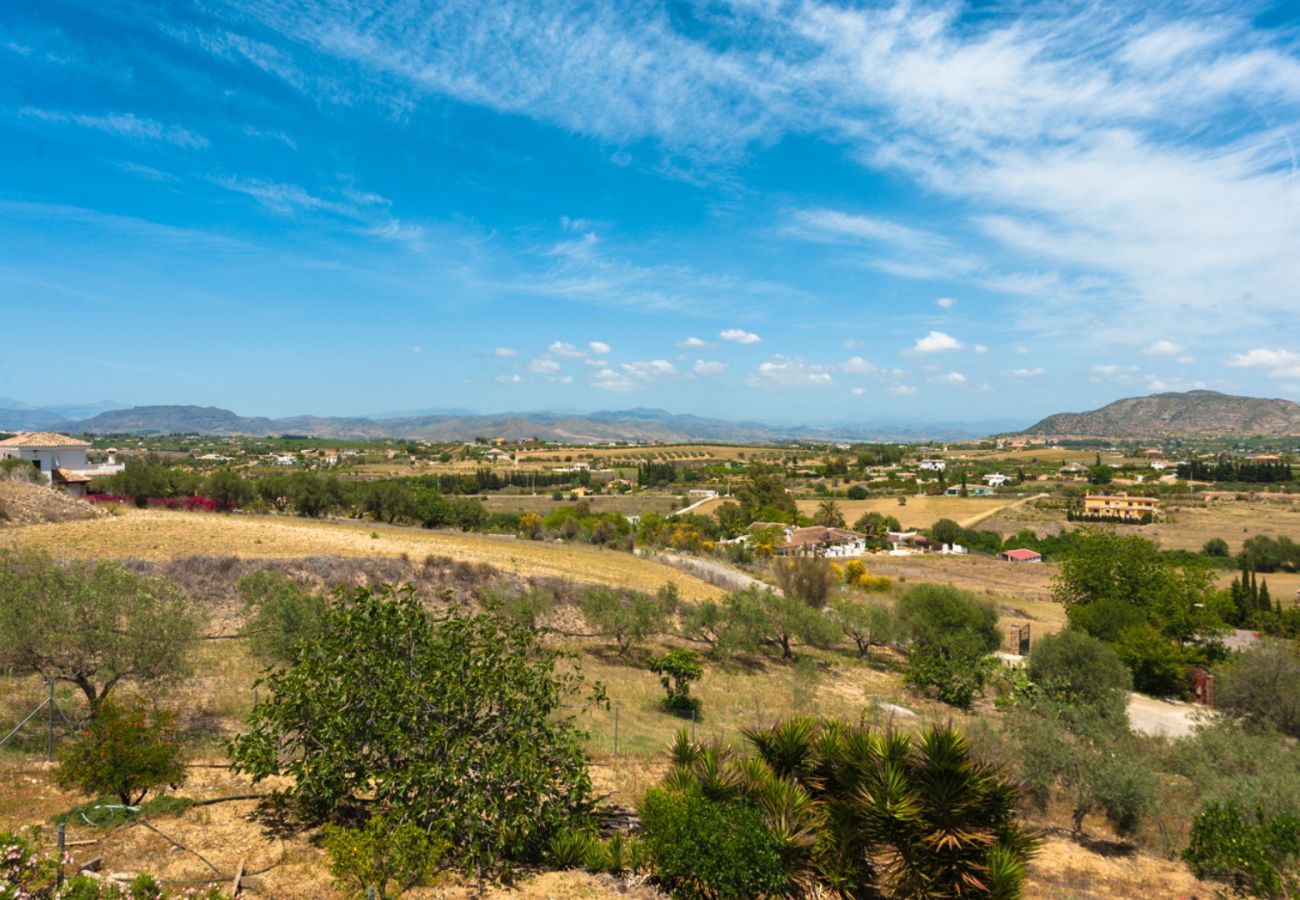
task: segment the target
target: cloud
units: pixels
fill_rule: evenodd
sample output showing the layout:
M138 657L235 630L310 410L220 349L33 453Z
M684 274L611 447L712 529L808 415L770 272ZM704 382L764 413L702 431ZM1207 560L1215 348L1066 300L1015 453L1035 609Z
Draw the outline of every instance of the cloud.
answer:
M1039 367L1034 368L1022 368L1010 370L1007 374L1012 378L1023 379L1031 379L1040 377L1046 374L1046 369Z
M519 354L515 349L504 347L497 347L493 352L493 356L500 358L510 358L515 357Z
M697 337L689 337L681 341L676 342L677 347L683 349L699 349L706 348L710 346L707 342Z
M406 348L406 352L413 354L422 354L424 351L422 347L417 345L411 345Z
M748 345L755 344L761 342L760 335L737 328L732 328L720 332L719 336L724 340L741 344Z
M823 365L806 363L802 358L776 355L761 364L746 380L750 386L762 388L781 387L822 387L831 386L834 382L832 375Z
M379 195L347 189L333 191L334 197L319 196L296 184L253 179L222 177L214 180L219 186L254 198L270 211L286 215L301 212L324 212L348 218L364 219L373 217L380 208L390 206L390 201ZM378 236L398 236L401 232L400 222L388 219L383 225L393 227L386 234L385 227L374 233Z
M877 367L859 356L854 356L839 365L840 370L849 374L868 374L877 371Z
M936 305L943 309L950 309L957 304L957 300L950 297L941 297L935 300Z
M678 371L672 363L662 358L648 361L638 361L621 364L617 369L605 368L596 373L591 385L602 390L621 391L628 391L649 386L674 377L678 375Z
M548 346L547 350L552 354L567 358L582 358L585 354L585 352L572 344L560 341L555 341Z
M905 396L918 394L919 389L913 386L905 384L899 384L888 387L888 390L892 393Z
M964 345L949 334L938 331L931 331L925 336L917 340L912 349L913 352L922 354L957 350L962 349Z
M932 377L929 380L935 383L953 386L963 386L967 384L967 380L966 376L959 372L955 371L950 372Z
M531 372L542 374L550 374L555 373L561 370L561 364L554 360L547 358L536 358L529 363L527 368Z
M100 115L79 114L33 107L24 107L19 111L21 116L51 123L70 124L101 131L114 136L135 140L168 143L181 148L200 149L208 147L210 143L206 137L181 127L168 125L151 119L138 117L132 113L107 113Z
M986 345L976 343L972 348L976 354L984 354L988 352L988 348Z
M1024 355L1028 354L1032 352L1031 348L1026 345L1023 344L1015 346L1014 350L1016 353Z
M598 356L603 356L608 355L611 351L610 345L604 342L598 341L592 341L588 343L588 347L591 353Z
M521 383L522 379L519 374L502 374L496 376L495 380L500 383L516 384Z
M865 394L865 388L861 387L853 387L850 389L850 393L856 396L860 396Z
M1300 353L1283 349L1254 348L1241 353L1234 354L1228 358L1227 365L1239 368L1264 369L1271 378L1300 378Z
M845 349L856 349L864 347L865 343L863 340L854 338L848 338L842 341L842 347Z
M1145 355L1152 356L1175 356L1181 353L1185 349L1184 345L1172 342L1164 339L1160 339L1147 346L1143 351Z
M703 376L711 376L721 374L727 370L727 364L717 361L696 360L693 367L693 372L698 375Z

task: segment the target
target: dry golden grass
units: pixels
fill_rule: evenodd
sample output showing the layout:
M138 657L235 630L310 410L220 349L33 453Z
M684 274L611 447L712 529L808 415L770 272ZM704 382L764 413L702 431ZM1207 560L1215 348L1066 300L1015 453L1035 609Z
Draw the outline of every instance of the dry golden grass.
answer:
M834 501L849 526L864 513L873 512L895 517L906 528L928 528L938 519L947 518L962 522L997 512L1019 499L1013 496L973 497L923 496L906 496L904 505L900 505L897 498L874 498L863 500L851 500L838 498ZM797 503L800 513L811 516L816 512L822 501L818 499L799 499ZM693 512L702 515L712 514L727 498L719 498L701 506Z
M364 556L408 556L417 560L429 554L494 566L502 570L526 576L566 578L583 583L613 583L650 592L672 580L685 598L700 599L721 597L721 589L661 563L623 552L582 545L561 544L379 525L312 521L292 518L153 511L132 511L111 519L34 526L5 530L0 541L43 547L55 554L88 557L165 559L183 555L216 553L252 557L287 557L311 555Z

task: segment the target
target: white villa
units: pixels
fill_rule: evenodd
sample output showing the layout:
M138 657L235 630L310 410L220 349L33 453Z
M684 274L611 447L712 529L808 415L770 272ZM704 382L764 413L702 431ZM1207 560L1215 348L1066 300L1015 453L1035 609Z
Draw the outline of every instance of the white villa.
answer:
M1011 477L1000 473L992 473L983 475L983 480L991 487L996 488L1002 486L1012 479Z
M939 459L923 459L918 462L919 469L927 471L944 471L946 468L946 461Z
M62 434L43 432L25 432L0 442L0 459L15 458L30 461L51 486L77 496L84 496L87 486L93 478L110 475L123 470L124 466L115 461L115 451L109 450L107 463L91 465L87 460L88 443Z

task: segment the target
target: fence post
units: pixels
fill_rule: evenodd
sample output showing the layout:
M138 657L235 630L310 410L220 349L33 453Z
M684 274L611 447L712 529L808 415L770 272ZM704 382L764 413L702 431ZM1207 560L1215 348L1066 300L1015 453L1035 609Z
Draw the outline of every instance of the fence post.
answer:
M66 831L66 825L60 822L57 827L57 841L58 869L56 881L56 888L63 885L65 877L64 867L65 863Z
M48 682L48 694L47 703L48 707L47 726L47 762L52 762L53 758L54 738L55 692L54 678L50 678Z
M618 756L619 730L619 707L616 703L614 710L613 748L614 756Z

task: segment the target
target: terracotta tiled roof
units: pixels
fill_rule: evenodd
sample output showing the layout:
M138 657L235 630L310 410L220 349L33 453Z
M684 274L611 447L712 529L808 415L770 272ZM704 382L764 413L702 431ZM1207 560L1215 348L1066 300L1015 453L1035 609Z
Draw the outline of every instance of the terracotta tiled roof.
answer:
M1004 558L1017 561L1026 561L1041 558L1041 554L1025 548L1012 549L1014 550L1005 551L1000 554Z
M92 477L88 475L63 468L56 468L54 471L54 480L63 483L88 483L92 481Z
M45 448L43 447L90 447L90 443L61 434L42 432L27 432L18 434L13 437L0 441L0 446Z

